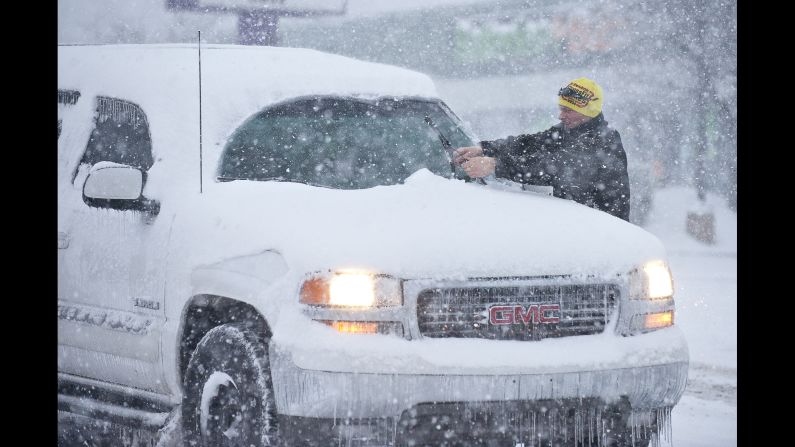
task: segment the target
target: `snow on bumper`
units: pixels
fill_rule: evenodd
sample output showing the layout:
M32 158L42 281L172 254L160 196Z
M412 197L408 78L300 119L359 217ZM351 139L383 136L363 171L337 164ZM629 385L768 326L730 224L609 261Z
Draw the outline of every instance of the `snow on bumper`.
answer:
M687 345L678 327L632 337L620 337L607 334L596 337L576 337L538 342L500 342L488 340L390 340L384 336L373 336L360 346L346 344L344 349L330 349L329 339L310 345L284 345L272 341L270 348L272 375L278 412L284 415L323 418L352 418L397 417L405 410L423 402L470 402L555 399L597 397L609 402L626 396L633 408L659 408L675 406L684 391L688 367ZM388 345L395 341L400 341L403 349L391 349L386 345L376 352L368 348L368 342L380 340ZM490 347L489 355L481 355L484 344ZM439 353L435 363L427 358L434 352ZM351 335L335 334L336 342Z

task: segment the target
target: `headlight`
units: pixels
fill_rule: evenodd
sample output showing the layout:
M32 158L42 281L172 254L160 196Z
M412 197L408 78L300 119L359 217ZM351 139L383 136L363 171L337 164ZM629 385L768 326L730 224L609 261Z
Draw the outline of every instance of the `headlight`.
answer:
M624 335L634 335L674 326L675 305L673 297L674 289L670 270L665 262L661 260L653 260L646 263L629 273L629 300L622 301L621 320L617 331Z
M402 304L402 293L400 280L392 277L368 272L359 272L346 271L323 275L317 275L306 280L301 287L300 298L300 303L318 306L353 307L361 308L399 306Z
M641 268L631 273L630 294L630 298L635 299L644 299L648 300L667 299L673 297L673 282L670 270L665 262L660 260L656 260L645 263Z

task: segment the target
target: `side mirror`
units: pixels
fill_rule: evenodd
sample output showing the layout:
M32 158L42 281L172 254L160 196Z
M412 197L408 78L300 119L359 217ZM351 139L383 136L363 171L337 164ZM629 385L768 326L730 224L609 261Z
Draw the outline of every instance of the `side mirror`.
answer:
M159 203L155 201L146 199L142 194L146 174L139 169L130 166L109 162L99 162L92 167L83 186L83 197L86 204L93 207L121 210L134 210L157 214L159 210Z

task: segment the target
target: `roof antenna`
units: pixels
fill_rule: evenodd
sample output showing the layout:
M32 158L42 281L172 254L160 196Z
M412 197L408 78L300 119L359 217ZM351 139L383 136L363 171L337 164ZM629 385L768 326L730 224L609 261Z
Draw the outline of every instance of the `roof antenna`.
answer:
M204 193L203 192L203 164L202 141L202 90L201 67L201 32L199 29L198 34L198 64L199 72L198 70L199 78L199 144L200 166L200 194Z

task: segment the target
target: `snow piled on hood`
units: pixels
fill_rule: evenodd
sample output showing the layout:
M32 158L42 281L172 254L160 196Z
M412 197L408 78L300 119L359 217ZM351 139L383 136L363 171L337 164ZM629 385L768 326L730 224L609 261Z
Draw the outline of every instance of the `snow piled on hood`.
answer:
M338 190L291 183L240 181L216 184L203 194L182 198L176 216L188 214L202 218L178 219L172 235L174 247L190 247L191 253L179 254L180 258L208 264L219 261L233 253L249 254L266 249L278 249L293 272L307 273L332 269L368 269L407 278L568 274L611 274L625 272L644 261L665 258L665 251L659 240L641 228L607 214L570 201L539 194L493 190L476 184L442 178L423 168L407 179L404 184L357 190Z

